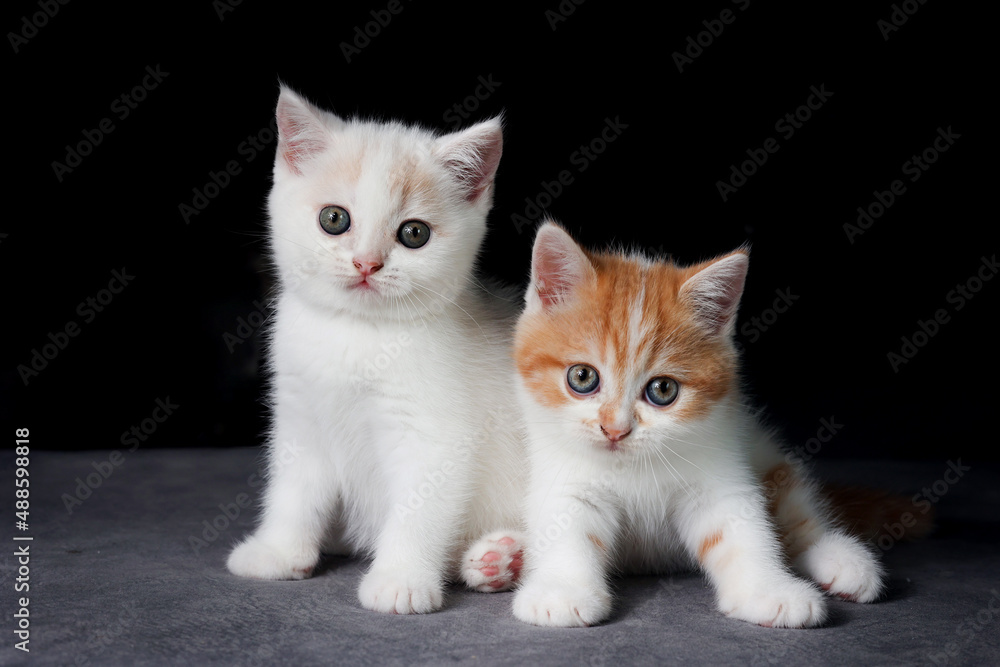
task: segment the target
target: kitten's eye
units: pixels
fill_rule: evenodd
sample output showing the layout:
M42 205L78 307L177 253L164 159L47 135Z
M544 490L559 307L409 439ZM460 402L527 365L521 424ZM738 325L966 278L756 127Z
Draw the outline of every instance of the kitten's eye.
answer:
M403 223L399 228L397 235L398 240L405 246L412 249L420 248L428 242L430 235L430 227L425 223L418 220L411 220Z
M651 380L647 385L645 391L646 399L652 404L656 406L665 406L671 404L677 398L679 387L677 381L669 377L658 377Z
M330 205L325 207L320 211L319 218L319 222L323 230L327 233L333 235L338 235L347 231L350 227L350 215L348 211L342 207Z
M595 392L598 388L600 383L600 378L598 373L593 367L583 364L577 364L570 367L567 374L567 381L570 388L574 393L581 395L588 395Z

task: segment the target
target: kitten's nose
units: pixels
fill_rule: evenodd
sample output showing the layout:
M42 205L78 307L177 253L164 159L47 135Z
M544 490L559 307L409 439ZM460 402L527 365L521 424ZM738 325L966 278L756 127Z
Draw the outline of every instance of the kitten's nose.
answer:
M631 432L631 427L627 427L622 429L616 428L611 428L601 425L601 432L612 442L617 442L628 436Z
M374 273L383 268L383 264L377 260L362 258L355 258L352 263L362 276L366 277Z

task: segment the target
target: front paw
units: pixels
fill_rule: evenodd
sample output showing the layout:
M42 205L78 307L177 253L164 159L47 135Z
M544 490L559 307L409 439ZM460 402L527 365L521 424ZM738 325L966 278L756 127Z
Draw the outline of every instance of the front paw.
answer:
M443 603L442 583L427 576L408 574L402 572L383 570L372 570L365 575L360 585L358 593L360 602L365 608L383 613L402 614L427 613L440 609Z
M826 619L826 604L821 592L807 582L784 573L775 578L751 589L724 593L720 591L718 603L719 609L728 616L767 627L792 628L814 627L821 624Z
M875 554L858 540L847 535L836 533L826 533L797 559L796 566L816 581L826 592L850 601L861 602L872 602L880 597L885 587L885 571Z
M541 626L568 627L577 627L590 626L601 622L609 616L611 611L611 596L605 581L585 582L570 584L541 578L536 575L531 577L516 593L513 605L514 616L524 622Z
M227 568L234 574L244 577L268 580L300 580L310 577L319 559L318 550L290 549L284 545L268 543L256 536L252 536L234 548L227 560Z

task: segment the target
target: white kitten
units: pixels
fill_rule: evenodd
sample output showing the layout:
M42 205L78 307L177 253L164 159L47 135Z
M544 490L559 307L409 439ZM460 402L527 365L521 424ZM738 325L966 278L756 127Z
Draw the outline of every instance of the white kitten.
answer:
M484 236L502 144L501 123L496 119L444 136L396 123L345 121L283 88L277 106L279 141L269 204L272 250L280 281L270 345L273 412L268 482L260 527L229 556L228 568L237 575L265 579L301 579L312 575L324 544L328 552L372 554L373 564L360 585L359 599L366 608L395 613L429 612L441 606L443 584L457 573L459 553L471 536L516 523L519 494L508 473L524 455L511 388L510 336L516 305L508 293L495 299L474 279L474 262Z

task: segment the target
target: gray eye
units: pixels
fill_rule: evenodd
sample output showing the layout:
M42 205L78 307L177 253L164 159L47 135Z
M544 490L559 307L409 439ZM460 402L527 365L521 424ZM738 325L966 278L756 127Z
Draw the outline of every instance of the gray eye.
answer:
M430 235L430 227L425 223L418 220L411 220L403 223L399 228L397 235L398 240L405 246L412 249L420 248L428 242Z
M567 381L570 388L574 393L581 395L588 395L593 393L598 389L600 382L600 378L598 372L593 367L583 364L577 364L570 367L567 374Z
M656 406L665 406L671 404L676 399L679 388L677 381L669 377L658 377L651 380L647 385L645 391L646 399L652 404Z
M320 212L319 217L319 222L323 230L327 233L333 235L339 235L349 230L351 224L349 211L341 207L332 205L324 207Z

